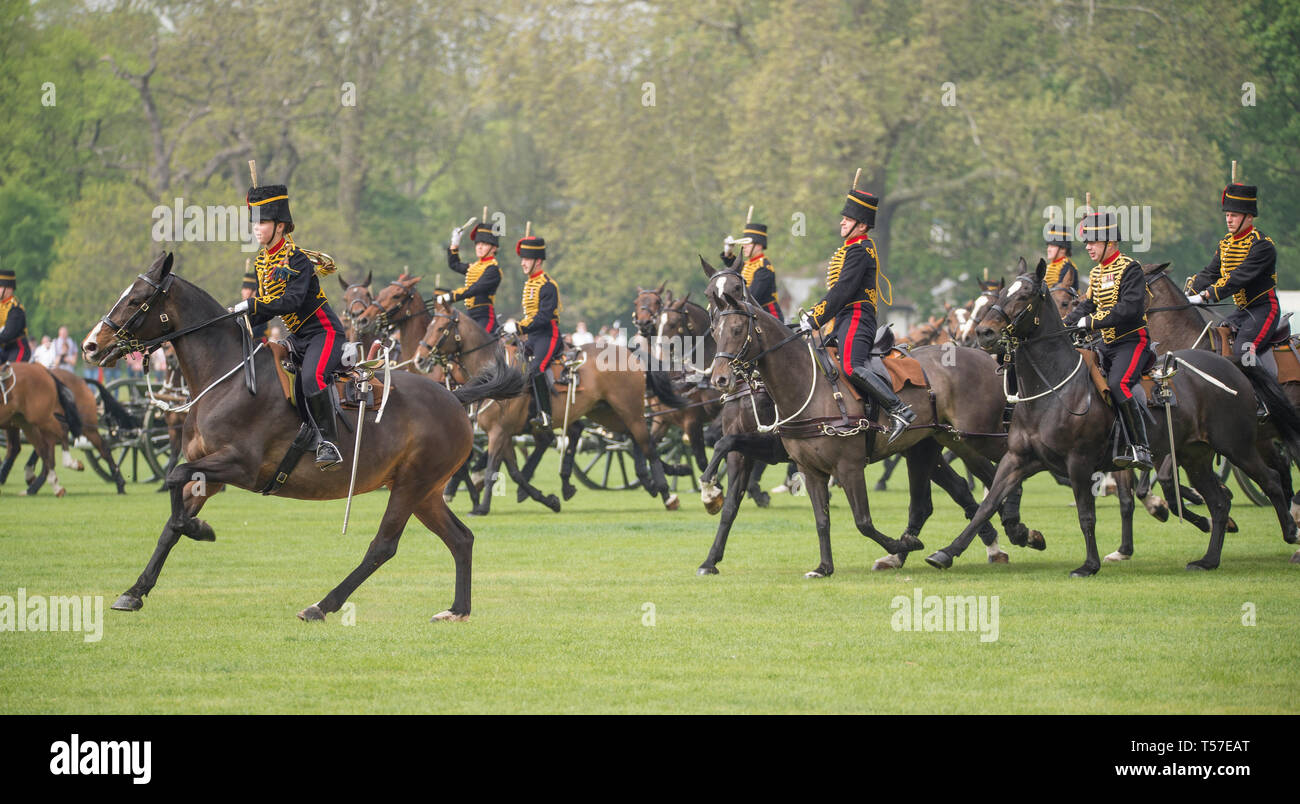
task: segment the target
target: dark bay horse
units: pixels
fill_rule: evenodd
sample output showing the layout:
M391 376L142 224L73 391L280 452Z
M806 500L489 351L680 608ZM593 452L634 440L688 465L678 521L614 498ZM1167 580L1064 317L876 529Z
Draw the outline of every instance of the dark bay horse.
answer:
M1071 578L1095 575L1101 567L1095 536L1095 499L1091 490L1094 473L1112 468L1112 437L1115 415L1099 395L1065 329L1044 281L1046 263L1040 260L1033 274L1024 273L1007 287L976 329L983 347L1011 352L1020 381L1020 400L1013 417L1007 455L998 463L997 474L974 519L952 544L926 557L927 564L947 569L968 545L975 530L1013 485L1046 468L1070 477L1086 549L1085 563L1071 572ZM1221 452L1246 472L1273 500L1285 542L1296 543L1296 525L1289 517L1277 474L1268 467L1258 450L1254 395L1249 382L1228 360L1204 351L1175 351L1178 369L1170 381L1179 404L1171 409L1175 448L1179 463L1211 511L1211 537L1205 556L1188 564L1187 569L1213 569L1219 566L1230 498L1212 470L1213 453ZM1164 409L1153 409L1155 422L1148 430L1153 456L1165 457L1171 449ZM1171 481L1162 479L1168 497L1173 495ZM1287 436L1300 449L1300 433ZM1211 376L1221 389L1199 376Z
M761 375L781 419L765 425L779 426L783 444L802 472L816 522L822 562L807 577L826 577L834 572L829 530L828 479L834 474L847 496L858 530L894 555L922 549L921 541L910 531L897 540L877 531L871 519L863 470L865 464L934 439L931 459L915 461L926 489L942 446L952 449L984 478L992 479L993 467L984 450L996 456L1003 448L998 433L1002 405L991 358L977 351L960 347L922 348L913 354L927 373L935 394L933 404L928 390L907 386L898 395L918 413L917 421L892 444L879 437L883 412L871 423L860 403L836 390L818 364L812 345L752 302L738 273L713 270L706 264L702 267L710 279L708 292L713 311L712 328L718 351L711 371L713 385L728 393L736 388L738 373ZM981 398L993 400L996 404L971 404Z
M184 425L185 460L167 473L172 509L153 555L136 583L112 605L117 610L138 610L155 585L166 558L182 534L204 542L216 538L212 527L195 516L208 498L226 484L250 490L262 489L271 479L300 426L299 414L283 399L270 351L257 348L246 358L240 323L206 292L172 274L173 259L170 253L161 256L129 286L83 343L86 358L97 365L114 365L123 354L171 340L194 402ZM435 620L463 620L469 616L473 533L450 512L442 497L443 485L470 452L472 431L462 404L490 394L523 387L517 372L466 385L459 396L419 375L399 371L391 376L392 387L382 425L373 424L368 410L363 445L367 458L359 462L356 480L358 494L386 486L391 493L380 526L361 563L319 602L298 613L302 620L320 620L340 607L360 584L395 554L403 530L412 514L445 542L455 562L455 595L452 607L433 616ZM310 500L340 499L348 495L349 471L321 473L309 458L299 462L277 494L286 497ZM251 395L240 371L251 363L261 395ZM353 439L341 438L338 445L347 466L351 464ZM357 412L347 411L342 416L346 429L356 428Z
M677 508L676 496L668 488L662 464L653 445L643 416L647 387L670 406L681 407L687 402L674 394L663 373L642 370L627 348L614 344L602 348L591 343L581 350L585 362L575 369L579 380L570 408L568 389L557 387L552 395L552 429L567 426L565 449L561 463L562 492L566 501L577 492L570 479L584 416L615 432L632 434L635 471L649 495L662 497L666 507ZM521 468L515 462L513 437L528 431L529 395L482 405L478 412L478 425L488 433L488 460L483 495L471 514L486 515L490 510L492 484L502 462L517 485L519 502L530 498L558 512L561 504L557 496L544 494L529 482L544 451L555 439L550 431L535 432L535 447ZM478 323L451 306L434 304L430 325L417 344L415 360L421 364L435 358L447 363L450 371L475 372L495 359L498 347Z

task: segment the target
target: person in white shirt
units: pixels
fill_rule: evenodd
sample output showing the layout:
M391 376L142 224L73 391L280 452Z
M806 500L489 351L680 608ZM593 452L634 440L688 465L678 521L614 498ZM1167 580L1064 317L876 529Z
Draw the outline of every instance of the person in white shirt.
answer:
M38 363L44 366L48 369L53 369L57 363L57 357L54 344L50 337L48 335L42 336L40 344L33 350L33 361Z
M580 320L574 333L572 333L571 340L573 346L578 347L593 343L595 339L593 335L588 331L586 323Z

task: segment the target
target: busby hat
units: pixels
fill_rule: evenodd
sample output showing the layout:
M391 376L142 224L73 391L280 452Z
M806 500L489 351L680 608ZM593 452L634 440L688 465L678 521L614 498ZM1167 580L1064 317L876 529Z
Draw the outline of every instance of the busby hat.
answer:
M1119 242L1121 238L1120 228L1117 215L1112 212L1095 212L1085 216L1078 229L1078 237L1083 242Z
M516 254L524 259L537 259L546 260L545 242L543 238L536 236L530 236L519 240L516 246Z
M736 240L737 244L742 245L753 243L765 249L767 246L767 225L759 223L747 223L743 231L742 237Z
M496 234L493 233L492 227L483 223L476 224L471 233L471 240L474 242L479 242L487 244L494 247L499 247L499 240Z
M1056 245L1069 249L1071 244L1071 240L1069 232L1065 225L1061 224L1050 224L1045 234L1045 241L1046 245Z
M861 190L853 189L848 193L841 216L866 224L870 227L874 226L877 208L879 200L876 196Z
M286 223L286 232L292 232L294 228L290 213L287 189L286 185L265 185L250 188L247 197L247 202L250 208L250 213L254 214L260 220Z
M1222 210L1243 213L1258 217L1257 202L1257 187L1243 184L1233 183L1224 188L1221 198Z
M244 273L241 288L243 289L256 290L258 286L257 278L254 272L250 271Z
M0 287L16 289L16 273L11 269L0 269Z

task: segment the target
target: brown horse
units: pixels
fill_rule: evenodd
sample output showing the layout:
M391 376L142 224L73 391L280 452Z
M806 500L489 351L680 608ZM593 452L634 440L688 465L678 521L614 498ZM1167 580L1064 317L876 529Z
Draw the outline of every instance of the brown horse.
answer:
M679 503L670 490L643 416L647 386L668 405L685 405L661 373L641 370L629 350L617 344L601 347L592 344L581 349L583 363L575 369L578 387L572 391L573 405L568 404L570 389L557 387L552 394L552 428L568 424L566 447L561 466L562 490L566 501L577 491L570 482L573 460L582 427L579 420L586 417L613 431L632 434L636 474L649 494L662 496L666 507L674 510ZM485 515L490 511L492 486L502 461L518 487L518 501L530 498L558 512L561 501L554 495L545 495L529 482L545 449L555 441L550 430L535 432L535 447L522 468L516 465L513 437L528 431L529 398L525 396L480 406L477 424L488 433L488 459L483 496L470 514ZM434 304L431 323L416 347L416 363L444 360L452 372L476 373L499 358L495 342L475 321L449 305Z
M344 294L340 312L340 318L345 330L345 335L349 342L360 342L365 353L369 354L371 346L377 339L377 322L368 319L364 328L358 325L358 320L374 302L371 288L372 280L372 272L368 271L364 281L356 284L350 284L345 281L340 273L337 278Z
M174 258L168 252L129 286L82 344L88 361L109 366L131 350L147 351L170 339L194 400L184 426L185 462L174 467L166 477L173 507L152 556L136 583L112 605L115 610L137 610L155 585L166 558L182 534L203 542L215 539L212 527L196 517L208 497L225 484L251 490L263 489L277 474L277 468L299 429L301 418L278 392L277 374L270 352L255 348L246 357L241 324L207 293L171 273ZM469 616L473 533L446 508L441 489L471 449L472 429L462 405L510 386L518 393L523 379L516 373L469 384L457 395L417 374L394 373L382 425L375 425L368 410L364 432L366 459L357 464L356 491L362 494L386 486L390 491L382 522L360 565L322 599L299 613L301 620L318 620L339 609L356 588L395 553L406 523L413 514L445 542L455 561L455 597L451 608L435 615L433 620L462 620ZM277 493L284 497L313 500L339 499L348 495L350 477L347 471L322 473L308 460L299 462ZM262 396L250 394L242 370L251 366ZM352 438L342 438L338 446L347 465L352 464ZM357 413L348 410L341 416L347 428L357 427Z
M375 295L373 301L356 319L357 327L363 331L374 329L381 340L395 336L401 347L401 359L391 367L414 372L415 350L411 347L424 335L432 318L425 300L420 296L417 286L422 278L403 274ZM435 376L430 378L442 382L443 376Z
M917 421L891 444L876 436L887 427L880 423L884 410L872 422L862 404L842 393L819 367L812 345L752 302L738 273L714 270L705 262L712 311L712 328L718 350L712 369L712 383L727 393L737 386L737 373L762 375L775 409L784 417L766 428L777 427L786 449L802 471L816 522L822 562L806 576L822 578L834 573L829 530L828 479L833 473L846 494L858 530L896 556L923 548L918 537L908 530L897 540L878 531L872 524L863 470L866 463L908 450L931 438L931 455L916 460L912 487L927 486L942 445L954 450L986 483L994 472L989 456L999 456L1004 447L998 432L1002 404L991 357L963 347L925 348L913 352L927 374L934 392L908 385L898 395L918 413ZM1022 544L1029 531L1020 525L1012 543Z
M24 435L42 461L44 470L27 479L29 484L23 495L35 494L48 478L57 497L65 496L66 491L59 483L55 472L54 447L63 441L66 426L57 417L66 414L59 397L58 387L52 373L39 363L0 363L0 428L6 429L7 453L0 478L7 476L20 450L18 432Z

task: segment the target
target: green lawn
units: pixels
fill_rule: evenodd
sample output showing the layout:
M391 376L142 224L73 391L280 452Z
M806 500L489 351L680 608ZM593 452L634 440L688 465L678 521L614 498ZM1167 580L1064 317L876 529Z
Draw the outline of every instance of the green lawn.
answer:
M513 484L488 519L464 518L470 504L463 493L452 505L476 533L472 619L465 623L429 623L452 600L452 561L444 545L412 519L397 555L353 595L355 626L333 613L324 624L303 624L294 614L336 585L360 560L387 497L383 491L355 501L350 535L339 536L344 502L308 503L226 491L203 511L218 534L215 544L181 540L142 611L124 614L106 609L143 569L167 512L165 497L138 485L121 498L92 474L61 473L69 496L20 498L21 477L12 477L0 496L0 595L103 595L103 640L89 644L78 633L0 633L0 713L598 712L1259 713L1300 711L1300 565L1291 565L1272 513L1236 497L1241 534L1229 535L1221 570L1191 575L1182 566L1204 552L1205 536L1191 528L1137 514L1137 558L1084 581L1065 577L1084 556L1070 495L1045 478L1034 479L1024 501L1025 521L1048 537L1046 553L1010 547L1011 565L987 565L978 540L950 572L932 570L916 556L902 572L870 572L880 549L857 534L841 494L831 497L837 574L826 580L802 578L819 560L808 499L777 496L767 511L746 502L718 577L696 577L717 525L692 494L683 494L683 511L669 513L643 492L580 492L559 514L515 501ZM981 643L978 632L895 632L891 599L920 587L924 594L999 596L998 640ZM901 472L890 492L872 494L872 509L880 529L897 535L905 521L906 496ZM955 507L936 496L936 511L923 536L929 552L948 543L964 521ZM1118 545L1118 509L1113 497L1100 504L1102 553ZM556 463L549 458L539 473L542 488L557 492ZM1255 604L1257 626L1242 625L1245 603ZM644 625L646 603L653 604L654 626Z

